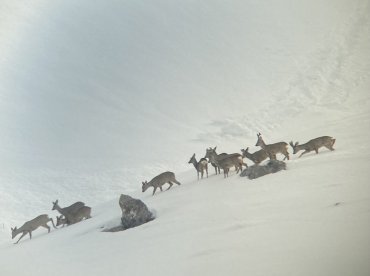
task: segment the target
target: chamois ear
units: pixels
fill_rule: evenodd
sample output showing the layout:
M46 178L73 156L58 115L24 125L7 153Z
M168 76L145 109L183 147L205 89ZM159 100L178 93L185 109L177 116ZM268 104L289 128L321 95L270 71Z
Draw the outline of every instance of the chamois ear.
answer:
M217 147L216 145L213 150L215 151Z
M257 137L260 137L261 135L261 133L259 133L258 132Z
M293 148L294 146L293 141L290 141L289 143Z
M298 140L295 144L296 147L299 143Z

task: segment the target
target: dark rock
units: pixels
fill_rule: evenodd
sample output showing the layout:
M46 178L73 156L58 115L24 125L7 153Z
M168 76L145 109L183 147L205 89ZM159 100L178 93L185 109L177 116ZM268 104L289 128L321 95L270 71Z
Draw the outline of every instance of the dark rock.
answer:
M120 206L122 211L121 224L113 227L108 228L104 227L103 228L102 232L116 232L121 231L141 225L154 219L155 217L149 210L145 204L141 200L133 198L127 195L121 194L119 201Z
M154 217L147 207L141 200L133 198L127 195L121 194L119 201L119 204L121 208L122 212L121 222L124 229L135 227L150 221L154 219Z
M245 176L249 178L250 179L254 179L268 174L275 173L281 170L286 170L286 166L285 162L277 160L269 160L267 164L265 165L256 165L258 164L249 167L242 171L243 172L239 175L245 178Z

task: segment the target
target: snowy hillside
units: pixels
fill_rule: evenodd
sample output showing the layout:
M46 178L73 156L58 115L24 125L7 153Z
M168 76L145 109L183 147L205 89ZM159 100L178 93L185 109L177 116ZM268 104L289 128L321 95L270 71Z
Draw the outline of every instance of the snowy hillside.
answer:
M59 0L0 1L0 149L0 275L326 275L370 275L370 241L370 155L366 144L370 137L370 2L365 0L293 1L113 1ZM303 143L318 136L330 135L336 138L335 151L321 149L319 155L310 153L299 159L292 154L285 171L251 181L231 173L228 179L215 175L211 166L209 178L197 182L195 169L187 163L193 152L199 158L204 156L206 147L216 146L219 152L237 152L246 147L255 152L256 132L262 132L266 142L297 141ZM45 213L55 217L51 202L58 198L62 206L81 200L93 208L93 219L46 234L45 228L36 230L31 241L27 236L16 246L10 238L10 228ZM141 199L158 215L155 221L120 233L101 233L102 228L119 224L120 211L117 199L122 192ZM150 179L164 170L173 170L182 184L152 197L151 192L141 193L141 181Z

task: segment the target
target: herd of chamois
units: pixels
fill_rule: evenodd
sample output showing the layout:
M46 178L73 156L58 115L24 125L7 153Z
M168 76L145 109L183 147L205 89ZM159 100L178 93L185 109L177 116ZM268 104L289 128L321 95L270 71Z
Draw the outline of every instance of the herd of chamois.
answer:
M258 132L256 145L262 148L254 153L249 153L248 148L241 150L242 154L237 153L229 154L224 153L216 154L216 148L207 148L205 157L197 161L194 153L188 163L193 164L196 170L198 178L204 178L204 171L208 178L208 164L210 163L215 169L216 175L220 174L221 168L224 173L224 177L228 177L229 169L235 167L237 173L242 171L243 166L247 167L247 164L243 162L243 158L247 158L257 165L266 159L276 160L276 154L283 154L285 159L289 159L288 145L285 141L272 144L266 144L263 139L261 134ZM65 208L61 208L58 204L58 199L53 204L52 210L56 210L62 215L57 217L57 223L55 226L52 218L45 214L39 216L25 223L19 228L11 228L12 232L12 239L22 232L21 236L16 243L17 243L28 233L31 240L33 231L39 227L45 227L50 233L50 228L47 223L50 221L55 229L59 225L68 225L76 223L84 219L91 218L91 207L85 206L84 202L77 202ZM334 150L333 146L336 140L329 136L323 136L311 140L304 144L290 142L289 144L293 150L293 155L304 149L304 151L299 157L314 150L318 155L318 151L322 146L332 151ZM158 175L151 180L142 182L142 192L145 192L149 187L153 187L153 196L158 188L162 191L162 186L167 183L170 185L167 190L171 188L174 182L180 186L181 182L177 181L173 172L165 172Z
M285 159L289 160L288 143L284 142L280 142L272 144L266 144L263 139L261 134L257 133L257 142L255 146L260 146L261 149L253 153L249 153L248 148L244 149L241 149L242 154L237 153L229 154L224 153L218 154L216 152L216 147L207 149L205 157L197 161L194 153L188 163L193 164L197 172L198 178L203 178L205 171L208 178L208 163L211 163L215 168L216 174L219 173L221 168L224 173L224 177L228 177L228 175L230 168L235 167L237 173L242 171L242 166L247 166L247 164L243 162L243 158L247 158L257 165L266 159L276 160L276 154L283 154ZM306 143L299 145L298 141L294 144L292 141L289 143L293 150L293 154L295 154L304 149L304 152L299 157L314 150L318 155L318 151L322 146L332 151L334 150L333 146L335 142L335 139L329 136L323 136L311 140Z
M50 228L47 223L50 221L55 229L58 225L63 225L61 226L73 224L85 219L91 218L91 207L85 206L85 203L79 201L65 208L61 208L58 204L58 200L54 201L56 202L52 202L53 205L52 210L56 210L62 215L57 217L57 222L55 226L53 219L46 214L41 215L25 223L19 228L11 228L12 232L12 239L14 239L18 234L23 233L16 243L16 244L27 234L29 234L31 240L32 238L32 231L33 231L40 227L45 227L50 233Z

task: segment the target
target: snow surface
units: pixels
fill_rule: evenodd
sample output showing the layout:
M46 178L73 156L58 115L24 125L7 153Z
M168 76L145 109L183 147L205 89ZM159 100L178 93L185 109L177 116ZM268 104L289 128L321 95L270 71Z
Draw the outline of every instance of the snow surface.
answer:
M370 137L370 1L361 0L295 1L210 1L128 1L46 0L18 1L2 0L0 4L0 178L0 275L348 275L370 275L370 155L367 144ZM209 178L198 181L193 166L186 163L194 152L197 158L204 157L206 147L216 146L219 152L238 152L246 146L255 151L256 135L260 130L266 142L291 141L305 142L322 134L336 137L335 152L321 149L319 155L311 153L298 159L295 155L287 162L288 170L251 181L232 172L228 180L215 174L211 166ZM92 219L47 233L44 228L34 231L32 240L25 236L17 246L10 238L10 226L18 226L44 212L55 217L51 202L58 198L63 207L80 199L93 208ZM157 214L155 221L120 233L101 233L102 229L118 225L120 216L118 201L121 192L141 199ZM151 190L141 194L141 181L150 179L164 170L174 171L181 185L151 197Z

